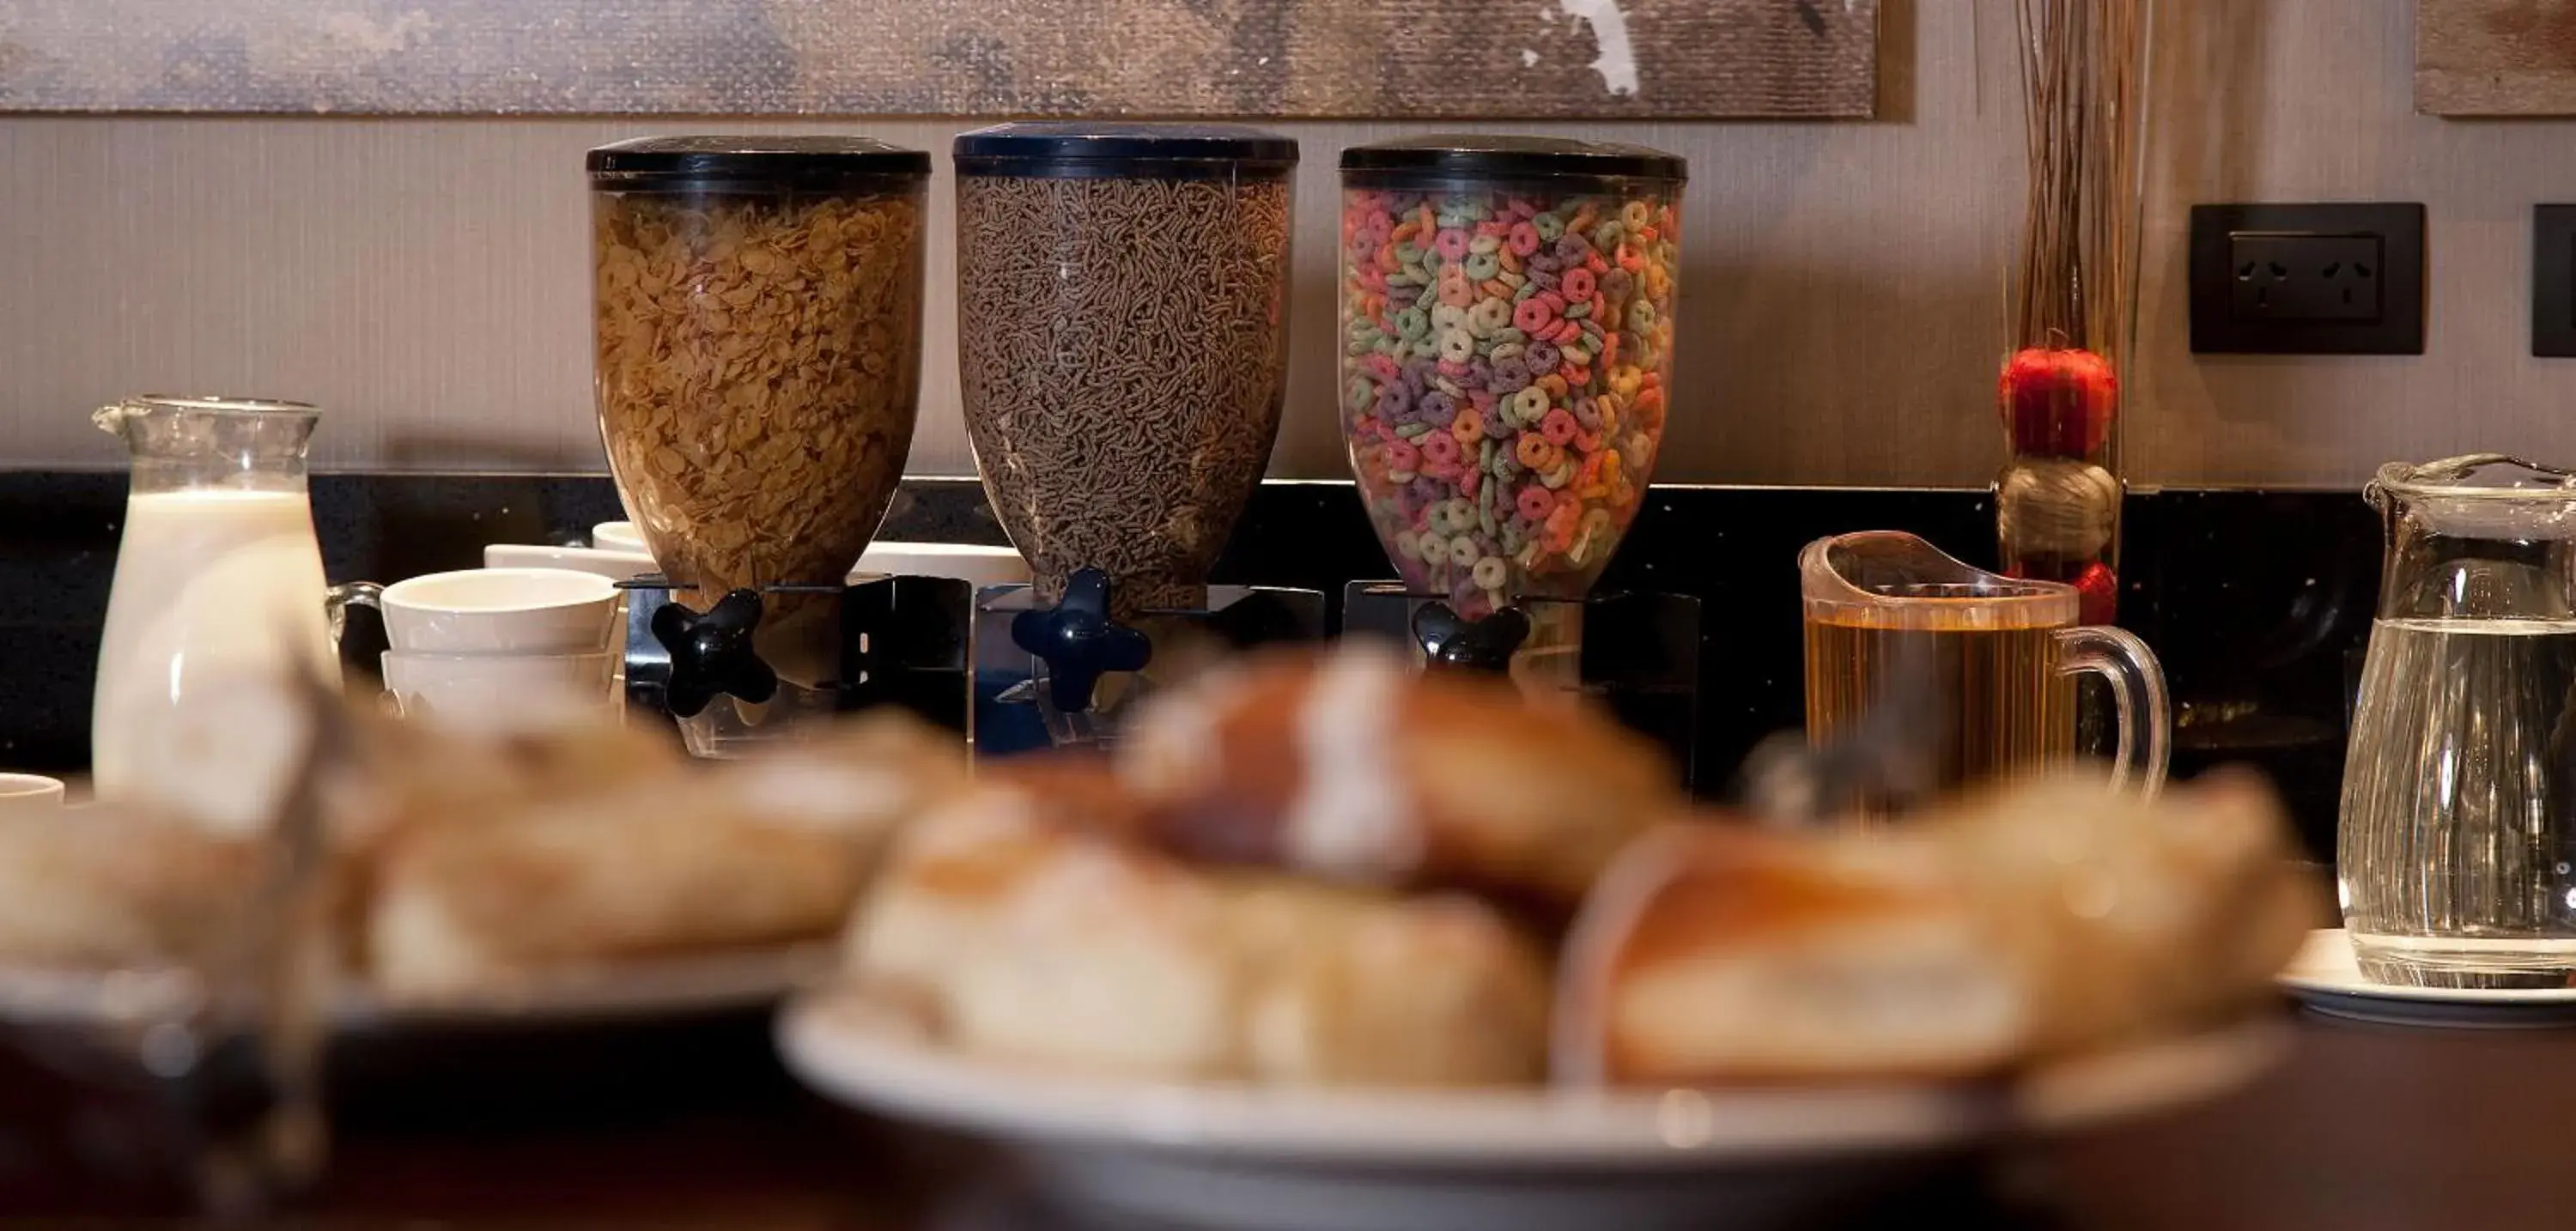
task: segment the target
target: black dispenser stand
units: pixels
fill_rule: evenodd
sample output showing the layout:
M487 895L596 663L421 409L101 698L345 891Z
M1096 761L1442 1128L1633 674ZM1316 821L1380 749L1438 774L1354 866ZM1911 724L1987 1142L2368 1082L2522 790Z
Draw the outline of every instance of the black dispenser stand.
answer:
M627 599L625 689L630 712L648 710L684 721L726 696L756 705L769 701L780 688L775 671L754 652L752 638L767 605L763 596L837 596L840 656L836 677L823 688L831 712L849 712L881 705L896 705L934 724L964 734L973 726L972 686L974 587L961 579L914 576L866 576L841 585L781 585L731 591L706 612L695 611L673 599L674 584L658 574L619 584Z
M1321 641L1327 632L1324 595L1319 591L1266 587L1210 586L1204 608L1146 610L1132 628L1110 619L1111 580L1099 569L1075 571L1058 604L1041 605L1028 585L987 586L976 595L979 671L1002 682L991 704L997 712L1015 707L1037 721L1013 723L1006 712L978 715L978 754L1000 754L1048 745L1096 745L1114 742L1118 718L1131 695L1124 680L1147 673L1167 651L1158 641L1196 633L1208 648L1236 653L1269 644ZM1115 699L1104 695L1103 680L1121 678Z

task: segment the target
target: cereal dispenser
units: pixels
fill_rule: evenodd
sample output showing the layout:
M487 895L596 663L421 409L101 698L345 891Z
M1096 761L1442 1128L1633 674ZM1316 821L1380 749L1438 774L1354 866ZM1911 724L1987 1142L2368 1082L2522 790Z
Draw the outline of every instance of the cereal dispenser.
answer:
M1006 532L1031 565L1033 585L988 591L982 605L1034 674L1021 698L1041 707L1058 742L1100 739L1126 696L1182 672L1209 640L1236 643L1321 632L1321 594L1208 586L1208 573L1265 469L1278 427L1284 392L1294 141L1255 128L1074 122L1003 124L957 137L958 326L964 411L984 488Z
M913 430L919 374L927 154L859 137L669 137L628 141L591 150L596 388L601 435L620 495L664 576L630 594L628 695L677 717L693 753L721 756L742 742L792 737L809 727L803 719L880 700L908 700L963 725L965 600L960 586L921 578L853 579L850 574L893 499Z
M1677 596L1593 597L1593 587L1642 504L1667 415L1678 282L1683 159L1641 147L1538 137L1462 135L1408 138L1346 149L1341 159L1339 412L1360 496L1402 582L1353 588L1350 623L1406 635L1428 665L1506 671L1533 694L1577 688L1617 691L1612 676L1643 672L1685 692L1695 673L1697 605ZM1650 644L1671 649L1611 670L1608 645L1629 656L1643 643L1604 621L1642 620Z

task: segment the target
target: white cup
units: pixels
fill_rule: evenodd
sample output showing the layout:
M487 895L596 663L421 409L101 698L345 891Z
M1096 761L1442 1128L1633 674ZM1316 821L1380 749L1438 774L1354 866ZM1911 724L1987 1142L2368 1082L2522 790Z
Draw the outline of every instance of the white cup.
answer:
M608 651L617 631L618 590L612 581L594 573L558 568L488 568L421 575L379 589L362 586L343 587L347 601L378 607L383 616L389 645L396 651L453 654L590 654Z
M58 808L64 804L65 784L59 779L40 775L21 773L0 773L0 814Z
M540 728L583 717L598 717L614 712L618 701L613 682L620 659L611 653L547 655L448 654L387 651L381 658L383 680L405 718L424 718L461 730L504 731Z

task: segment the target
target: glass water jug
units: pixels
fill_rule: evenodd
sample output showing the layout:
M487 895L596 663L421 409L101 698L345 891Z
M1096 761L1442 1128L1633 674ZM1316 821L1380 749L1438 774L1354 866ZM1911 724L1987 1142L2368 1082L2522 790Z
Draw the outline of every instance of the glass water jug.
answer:
M93 421L128 445L132 460L131 485L98 665L92 728L94 784L101 797L157 801L218 825L246 827L264 822L279 782L303 751L297 740L222 717L201 720L189 700L302 664L321 678L337 679L336 659L326 617L324 570L309 506L306 453L319 411L299 403L220 398L144 396L102 408Z
M2381 591L2355 711L2342 794L2337 854L2339 901L2364 975L2384 982L2451 987L2565 986L2576 973L2576 473L2500 455L2483 454L2383 467L2366 490L2386 533Z

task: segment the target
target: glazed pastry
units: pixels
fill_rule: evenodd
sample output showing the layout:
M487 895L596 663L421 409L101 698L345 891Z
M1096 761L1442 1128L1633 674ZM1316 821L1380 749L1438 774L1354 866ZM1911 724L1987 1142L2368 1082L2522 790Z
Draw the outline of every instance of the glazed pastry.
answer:
M234 937L258 888L259 850L255 844L210 833L199 824L124 806L100 804L69 812L51 810L0 817L0 962L23 967L108 968L164 962L193 963L214 956Z
M1077 1068L1180 1079L1243 1079L1305 1083L1466 1084L1526 1081L1539 1074L1548 990L1541 956L1502 917L1467 897L1407 898L1265 876L1200 870L1067 815L1048 794L1021 783L991 781L908 829L850 934L849 968L872 994L913 1008L957 1047Z
M1873 1077L1964 1078L2010 1063L2031 1034L2032 998L2021 966L1996 943L1987 919L1920 844L1817 839L1713 824L1659 830L1630 848L1604 877L1570 936L1561 971L1551 1065L1558 1080L1574 1083L1765 1081Z
M2155 803L2106 791L2097 779L2069 774L1971 798L1890 829L1780 835L1712 825L1662 831L1623 854L1584 908L1563 960L1552 1059L1559 1078L1577 1082L1707 1082L1976 1076L2039 1058L2218 1020L2271 996L2270 979L2321 913L2313 890L2288 862L2293 852L2279 807L2260 782L2221 776L2172 790Z
M1140 713L1116 751L1120 777L1148 808L1157 840L1185 857L1273 867L1357 884L1460 884L1562 906L1577 901L1618 848L1678 807L1672 772L1645 743L1581 704L1531 705L1502 683L1419 674L1389 652L1353 645L1322 656L1282 655L1211 673L1191 687L1160 695Z

